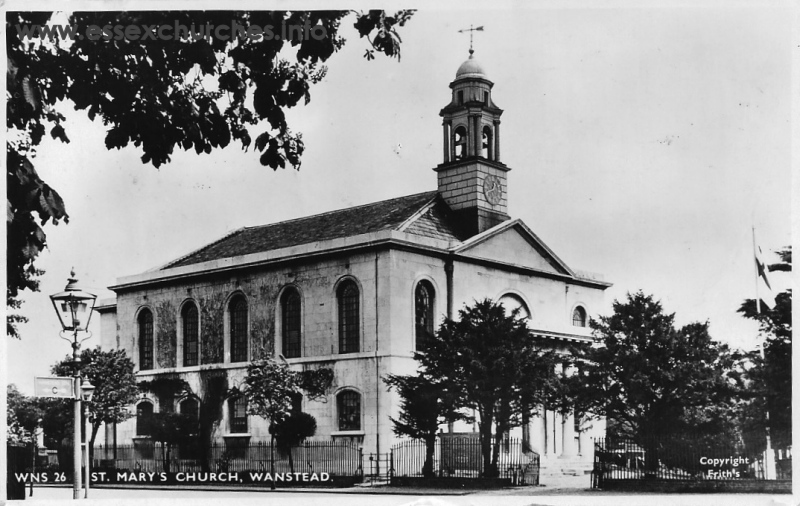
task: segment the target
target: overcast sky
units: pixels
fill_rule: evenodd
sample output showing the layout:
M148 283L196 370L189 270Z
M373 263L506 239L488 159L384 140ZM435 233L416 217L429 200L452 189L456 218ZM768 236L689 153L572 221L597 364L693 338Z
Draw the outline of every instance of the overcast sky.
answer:
M751 226L765 252L780 249L791 242L791 24L795 17L785 2L760 2L731 7L580 8L518 3L517 8L421 10L402 30L402 61L362 58L367 45L346 20L342 29L348 45L330 59L327 79L311 88L311 103L289 111L290 127L303 133L306 148L300 172L260 167L257 154L232 146L205 156L181 152L159 170L141 163L138 149L105 150L103 125L65 107L70 145L45 140L34 163L38 172L66 201L71 223L45 227L49 246L36 263L44 270L40 293L25 293L22 313L32 320L20 327L22 341L7 340L8 380L31 394L35 375L49 375L49 367L71 350L67 343L58 339L59 324L47 296L63 289L72 265L83 283L108 297L116 278L157 267L242 226L258 225L435 189L435 167L442 159L440 109L450 101L449 84L468 53L469 37L456 32L471 25L486 27L475 39L475 54L494 83L493 99L503 110L501 156L509 168L509 214L522 220L572 268L600 273L615 286L606 291L606 307L590 308L597 314L609 313L612 301L639 289L655 295L680 323L709 320L713 337L737 347L753 348L758 328L735 313L743 299L754 296ZM789 287L788 275L772 274L778 287ZM84 345L99 344L99 322L94 320L95 336Z

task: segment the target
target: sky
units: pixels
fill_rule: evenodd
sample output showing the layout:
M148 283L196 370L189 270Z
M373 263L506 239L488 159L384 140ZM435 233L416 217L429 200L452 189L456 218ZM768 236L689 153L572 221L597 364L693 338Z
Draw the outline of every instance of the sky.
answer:
M141 163L138 149L105 150L105 127L62 103L70 145L47 140L39 147L35 170L64 197L71 222L45 226L49 247L35 263L43 270L40 293L24 293L22 340L6 339L7 381L30 395L34 376L49 375L50 366L71 351L68 343L57 338L60 328L48 296L63 289L72 266L83 284L108 299L117 278L155 268L241 227L264 224L435 189L437 176L431 169L442 161L440 109L450 101L449 85L469 48L469 37L457 30L484 25L474 40L475 57L495 84L492 98L502 110L501 157L508 166L509 215L523 220L570 268L600 273L614 285L606 291L605 307L593 308L593 316L610 313L612 303L639 289L655 296L680 324L708 320L713 338L749 350L757 343L758 327L735 312L743 300L755 296L752 226L763 251L771 252L791 244L792 13L789 2L704 3L699 6L665 2L644 7L615 3L598 8L575 2L556 4L512 2L488 9L472 2L465 8L440 4L418 11L401 31L402 60L362 58L368 45L346 20L341 27L348 44L329 60L327 78L311 88L311 103L288 111L290 127L302 133L306 148L299 171L260 167L257 154L234 145L204 156L179 151L161 170ZM787 274L773 273L772 281L781 290L790 286ZM99 320L94 321L88 347L100 343Z

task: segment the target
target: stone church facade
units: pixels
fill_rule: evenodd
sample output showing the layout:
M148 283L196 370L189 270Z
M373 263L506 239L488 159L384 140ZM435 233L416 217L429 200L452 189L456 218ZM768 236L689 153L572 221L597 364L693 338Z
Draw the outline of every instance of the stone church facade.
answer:
M564 349L572 343L591 343L587 317L602 306L604 290L610 285L597 276L573 270L558 258L524 222L507 216L508 168L500 159L500 117L503 111L494 104L491 81L470 53L451 84L452 101L439 112L443 119L443 161L436 168L437 190L264 226L243 228L155 270L119 279L113 287L117 299L100 304L102 348L124 348L137 365L139 381L177 377L189 383L192 392L202 393L214 381L222 381L228 390L240 384L251 361L282 356L294 370L332 368L335 376L329 397L321 401L300 400L302 410L317 418L317 438L347 439L362 444L366 453L387 453L394 440L390 418L398 416L399 400L380 380L387 374L412 374L417 366L411 355L446 316L455 317L462 306L486 297L503 302L507 308L520 306L529 319L530 332L548 346ZM582 454L591 459L590 437L603 435L604 423L587 424L546 410L519 432L544 459ZM246 414L244 399L227 397L212 436L218 441L268 441L267 421ZM200 395L163 398L145 392L135 407L140 418L159 411L201 412ZM135 418L106 429L106 443L123 444L145 437Z

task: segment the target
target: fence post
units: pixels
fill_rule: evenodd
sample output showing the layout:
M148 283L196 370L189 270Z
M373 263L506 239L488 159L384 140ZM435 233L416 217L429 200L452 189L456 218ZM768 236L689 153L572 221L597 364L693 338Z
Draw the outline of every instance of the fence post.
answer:
M393 477L394 473L394 450L393 446L390 450L389 459L389 476L390 482Z

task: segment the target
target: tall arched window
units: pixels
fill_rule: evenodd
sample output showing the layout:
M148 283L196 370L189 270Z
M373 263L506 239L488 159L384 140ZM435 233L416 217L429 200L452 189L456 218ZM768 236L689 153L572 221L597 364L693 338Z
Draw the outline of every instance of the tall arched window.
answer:
M230 433L248 433L247 412L247 407L246 398L241 396L230 400L229 403Z
M507 315L510 315L515 309L519 309L517 316L519 318L531 318L531 313L525 302L518 295L512 294L505 294L497 301L502 304Z
M342 431L361 430L361 396L358 392L351 390L345 390L338 394L337 399L338 425L338 430Z
M572 317L573 321L573 326L580 327L586 327L587 321L585 308L578 306L574 309Z
M136 436L147 436L151 434L152 421L153 417L153 404L148 401L144 401L137 404L136 417Z
M229 303L230 325L230 346L231 362L245 362L248 358L247 339L248 341L247 328L248 310L246 301L243 297L237 296Z
M462 159L466 157L467 149L467 133L466 129L463 125L456 128L454 132L454 141L453 143L455 151L455 159L457 160Z
M339 285L337 292L338 311L339 321L339 354L358 352L360 343L359 291L356 283L351 280L346 280Z
M182 313L183 335L183 366L194 366L198 365L199 319L197 307L194 303L189 302L185 304Z
M281 312L282 354L287 358L296 358L301 356L301 301L300 296L297 290L293 288L288 288L281 297Z
M484 126L482 132L482 144L481 155L488 160L492 159L493 144L493 140L492 129L488 126Z
M199 403L197 399L189 397L180 402L179 407L179 413L193 418L194 419L199 419Z
M143 309L138 316L139 352L139 362L140 370L150 370L154 368L153 353L153 317L150 309Z
M415 291L415 347L416 351L423 351L425 347L425 343L433 336L434 330L434 290L430 283L426 281L422 281L417 284Z

